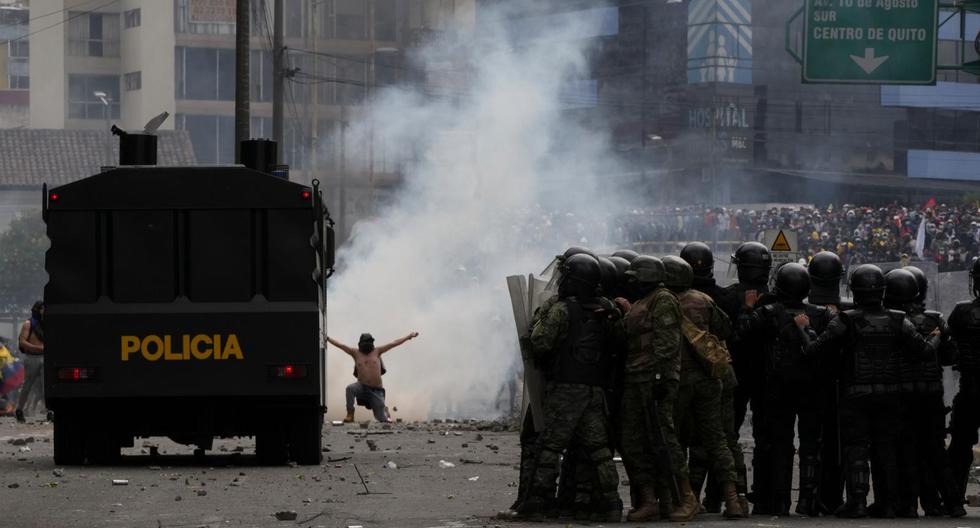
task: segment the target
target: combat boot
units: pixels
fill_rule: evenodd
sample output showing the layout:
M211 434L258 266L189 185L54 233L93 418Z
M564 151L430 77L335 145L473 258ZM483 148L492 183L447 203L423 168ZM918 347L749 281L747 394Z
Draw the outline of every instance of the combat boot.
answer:
M638 506L627 517L627 521L632 522L646 522L660 519L660 510L657 496L654 486L642 487L638 492L639 500Z
M745 518L749 518L751 512L750 503L746 495L740 493L738 496L738 500L742 510Z
M689 522L698 514L700 507L696 496L694 495L689 482L687 479L678 479L678 484L680 492L680 503L670 515L671 522Z
M947 515L952 518L957 518L966 516L966 511L961 503L952 503L952 502L946 506L945 510Z
M354 421L354 411L348 411L347 414L343 420L343 423L353 423Z
M721 508L722 498L721 488L713 478L708 478L706 482L704 499L702 503L707 513L721 513Z
M553 502L537 497L530 497L519 506L512 517L515 521L538 522L542 522L549 518L553 518L557 516L557 511Z
M724 517L730 519L748 517L747 511L743 509L742 503L740 502L736 487L734 482L725 482L722 488L722 493L724 498L725 506Z
M848 498L844 504L837 508L834 514L840 518L864 518L868 516L868 511L865 497L861 496L853 496Z
M821 512L821 508L815 495L810 494L808 495L800 494L795 512L799 515L809 517L818 517Z

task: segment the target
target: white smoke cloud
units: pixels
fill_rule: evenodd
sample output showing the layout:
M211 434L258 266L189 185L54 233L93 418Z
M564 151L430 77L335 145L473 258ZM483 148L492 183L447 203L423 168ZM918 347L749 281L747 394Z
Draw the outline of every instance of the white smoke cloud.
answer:
M564 109L582 98L567 95L569 85L587 75L584 42L578 37L583 29L562 18L563 25L542 25L533 40L518 42L507 33L506 25L481 24L481 33L464 43L441 41L421 50L413 67L444 72L436 87L380 90L367 114L351 125L349 150L365 144L370 130L387 151L411 155L414 161L403 168L404 185L393 203L374 218L354 226L351 241L340 251L338 275L331 279L329 298L330 336L353 345L361 332L373 332L378 345L418 329L422 336L385 356L388 403L404 419L498 416L493 407L499 389L515 367L519 354L505 276L539 271L569 244L601 246L609 227L596 221L617 199L598 185L612 158L605 136L574 121ZM328 352L330 418L343 415L343 388L352 381L350 359L332 347Z

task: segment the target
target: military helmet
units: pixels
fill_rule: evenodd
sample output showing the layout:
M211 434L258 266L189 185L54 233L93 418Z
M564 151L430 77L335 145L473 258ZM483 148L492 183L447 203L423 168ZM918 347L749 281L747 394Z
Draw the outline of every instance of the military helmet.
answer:
M578 253L568 257L561 263L561 270L563 277L588 284L598 286L601 280L601 270L599 262L594 256L584 253Z
M709 278L713 277L714 260L712 251L707 245L701 242L693 242L684 246L680 252L680 257L688 263L692 268L695 276Z
M595 259L596 255L592 251L586 248L577 246L571 246L559 257L562 261L574 255L581 254L585 254L591 256Z
M732 263L736 265L739 281L750 284L765 284L769 279L769 273L772 262L772 257L770 252L763 244L756 242L746 242L739 246L731 258Z
M740 245L732 256L732 262L740 268L761 268L770 269L772 262L772 257L769 249L759 242L747 242Z
M665 286L673 290L686 290L692 286L694 275L693 270L690 264L682 258L675 256L666 256L662 259L665 270Z
M879 267L869 264L865 264L857 267L851 274L849 280L849 286L854 295L856 304L876 304L880 303L883 297L886 285L884 275Z
M642 284L655 285L663 283L666 275L664 263L659 259L655 257L644 255L639 255L631 263L626 275L631 278Z
M629 261L621 257L611 256L607 259L613 263L617 271L617 288L616 295L627 297L627 288L628 278L625 272L629 270L630 265Z
M624 258L627 262L632 263L633 260L640 256L636 251L626 249L616 251L611 255L614 257Z
M622 257L615 256L611 256L607 258L616 266L618 275L622 281L625 277L625 272L629 269L630 265L629 261Z
M822 251L813 256L808 265L808 270L811 280L815 283L823 285L837 285L844 274L843 266L838 255L829 251Z
M803 265L796 263L786 263L777 270L775 277L775 294L784 300L801 301L809 295L810 287L810 276L807 270Z
M891 305L902 305L914 302L917 298L919 293L918 283L914 274L906 269L895 269L888 272L885 276L885 294L884 298L885 302Z
M928 280L924 272L919 268L915 266L906 266L901 269L908 271L915 277L918 288L918 294L915 301L921 303L925 301L928 290Z
M597 257L600 270L600 283L603 296L613 296L618 289L619 283L619 274L616 266L609 258L602 256Z

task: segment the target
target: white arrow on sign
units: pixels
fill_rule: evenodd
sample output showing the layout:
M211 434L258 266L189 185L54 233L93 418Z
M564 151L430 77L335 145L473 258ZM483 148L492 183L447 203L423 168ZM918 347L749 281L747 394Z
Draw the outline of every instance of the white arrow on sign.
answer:
M854 55L850 55L850 58L863 70L870 75L885 62L890 58L887 56L875 57L875 52L874 48L866 48L865 53L863 57Z

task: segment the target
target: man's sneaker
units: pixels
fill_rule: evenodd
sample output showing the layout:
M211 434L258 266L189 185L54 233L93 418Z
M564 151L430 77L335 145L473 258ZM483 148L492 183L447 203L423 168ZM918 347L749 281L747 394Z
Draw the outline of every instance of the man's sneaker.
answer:
M18 423L26 423L26 420L23 411L24 410L18 409L15 412L15 418Z

